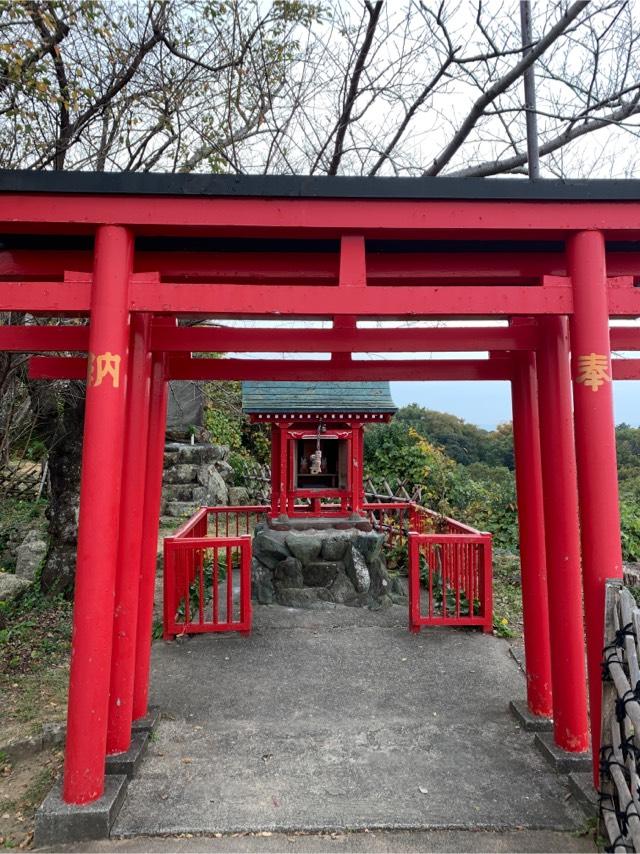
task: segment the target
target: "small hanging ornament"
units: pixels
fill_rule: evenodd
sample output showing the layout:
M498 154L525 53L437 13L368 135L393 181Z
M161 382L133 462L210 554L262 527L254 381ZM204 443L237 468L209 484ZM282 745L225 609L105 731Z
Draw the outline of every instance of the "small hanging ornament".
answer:
M321 443L320 436L326 429L324 424L320 422L317 429L316 451L311 454L311 460L310 473L313 475L317 475L322 473L323 465L323 461L321 449Z

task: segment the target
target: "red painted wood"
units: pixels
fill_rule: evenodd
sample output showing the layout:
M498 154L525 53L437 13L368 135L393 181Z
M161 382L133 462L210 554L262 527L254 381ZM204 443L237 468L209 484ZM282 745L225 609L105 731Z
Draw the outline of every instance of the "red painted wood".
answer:
M571 288L561 285L547 285L543 287L513 286L384 286L338 290L335 286L299 286L283 284L263 285L233 285L217 282L192 284L147 282L138 280L131 283L130 310L158 313L186 314L195 317L325 317L343 314L365 318L378 317L416 319L434 317L506 317L519 315L572 314ZM26 282L10 281L2 283L0 307L6 311L24 311L46 315L84 315L89 312L90 286L88 281L54 282ZM640 288L616 287L609 291L609 312L612 317L635 317L640 315Z
M285 379L302 381L306 380L351 381L404 379L463 380L473 379L496 380L510 380L509 361L501 362L486 360L373 360L359 360L340 365L329 361L309 360L211 359L175 360L169 357L168 373L171 379L275 380Z
M90 352L96 357L94 380L87 388L82 461L78 542L63 795L66 802L80 804L95 800L103 793L115 586L125 415L125 399L129 329L127 305L127 287L133 252L132 234L120 226L103 226L96 235L94 277L91 312ZM98 380L100 365L96 360L107 352L120 357L118 381L107 375Z
M583 582L589 682L590 718L598 724L591 728L594 782L598 786L601 701L601 665L603 642L603 621L606 579L623 577L622 563L615 428L608 318L606 266L604 239L601 233L592 231L575 234L567 242L567 258L574 289L574 315L571 321L571 341L575 432L580 510ZM588 370L594 353L602 368Z
M70 351L86 352L89 344L89 326L2 326L0 330L0 351L27 352ZM0 283L0 294L3 286Z
M155 351L178 352L294 352L430 352L533 349L537 344L537 330L532 326L515 331L509 328L476 327L470 328L449 327L382 329L355 329L346 337L343 329L278 329L277 334L271 329L216 327L179 328L155 325L152 330L151 349ZM0 350L23 352L71 351L87 351L89 332L88 327L0 326ZM626 334L630 344L616 349L633 349L633 343L640 350L640 329L619 329Z
M411 632L418 632L422 626L480 626L486 634L492 632L492 535L477 532L460 534L419 534L413 531L408 534L409 566L409 627ZM436 613L435 603L436 573L439 569L440 575L438 587L454 597L454 605L448 603L446 594L442 596L440 614ZM460 614L461 593L466 595L468 603L479 602L479 613ZM425 586L427 614L423 613L423 606L421 594L421 574L426 569L428 576ZM460 572L464 563L465 573Z
M289 497L289 483L288 478L289 460L287 430L289 424L282 422L278 425L279 431L279 470L272 474L272 480L277 477L278 481L279 509L279 515L287 515L288 511Z
M342 353L507 351L536 349L538 342L537 328L533 323L515 327L448 327L377 329L355 329L346 337L343 329L278 329L276 335L273 329L216 327L177 328L156 322L151 333L151 349L155 351L178 352L219 352L250 353L289 352L293 353L338 352ZM18 352L87 351L90 328L77 326L0 326L0 350ZM625 351L640 350L640 327L610 327L611 349Z
M357 235L346 235L341 238L339 277L339 287L365 287L367 283L367 275L365 241L363 236Z
M571 289L566 285L538 287L516 286L475 286L471 289L464 286L422 287L392 286L340 289L322 286L308 287L283 284L238 286L215 282L189 285L174 283L139 283L132 285L131 309L161 313L170 311L198 316L252 316L305 317L348 314L363 317L444 317L454 315L463 317L505 315L567 314L571 312Z
M343 329L277 329L244 329L227 327L154 329L152 333L152 348L175 352L216 352L249 353L289 352L293 353L326 352L338 353L418 352L454 352L491 350L495 351L533 349L537 344L537 331L534 325L520 329L483 327L466 328L450 327L379 329L354 329L346 336ZM640 350L640 329L633 331Z
M149 404L151 369L151 355L148 348L151 319L148 315L136 315L132 318L129 369L127 381L127 409L125 434L128 438L125 445L122 478L122 489L117 563L107 741L107 754L123 753L130 748L131 736L139 589L144 523L144 501L149 423Z
M538 383L547 568L554 728L554 740L559 747L570 752L585 752L589 745L586 688L585 655L582 612L582 595L575 454L572 413L568 331L566 318L554 317L541 320L542 345L538 354Z
M149 419L143 523L143 537L142 541L136 640L136 650L132 718L136 720L147 715L153 613L157 560L157 547L163 475L168 385L165 379L164 355L159 354L153 355L149 404Z
M527 693L528 709L536 716L551 717L553 712L552 699L549 626L541 457L535 353L514 353L513 361L512 402L515 464L519 529Z
M496 282L537 283L542 275L567 276L566 261L563 253L556 252L492 252L367 253L367 277L369 284L445 282L491 283ZM291 280L308 284L334 284L338 282L339 253L315 252L257 252L241 253L219 252L146 252L136 251L135 271L157 271L164 279L190 281L262 282ZM92 258L91 252L61 250L0 250L0 278L15 279L62 279L64 270L91 271ZM608 259L609 276L640 275L640 254L636 252L614 252Z
M36 356L29 359L28 372L30 379L38 380L43 379L66 379L85 380L87 375L87 359L83 357Z
M609 234L630 239L640 238L640 205L636 202L488 201L484 200L312 199L154 197L151 203L146 197L91 195L19 194L5 193L3 199L2 229L7 232L40 231L47 233L91 233L93 225L117 222L131 227L139 234L183 233L255 236L269 236L276 230L284 236L340 237L345 233L361 234L367 237L448 238L464 232L468 238L513 236L557 238L567 231L603 229Z
M279 428L275 423L271 425L271 471L272 475L271 492L271 511L272 515L277 516L279 512L280 490L280 482L273 477L273 472L280 472L280 451Z
M343 367L333 365L329 372L325 366L332 364L327 361L303 362L292 360L267 361L263 360L226 359L222 360L196 360L185 362L171 361L171 368L167 372L167 379L234 380L252 379L287 380L318 380L329 379L355 382L370 379L385 379L434 381L511 380L509 363L492 360L445 360L411 361L371 360L355 362ZM35 356L29 359L28 372L30 379L85 379L87 360L81 357ZM620 359L613 359L613 377L617 380L640 380L640 359Z
M636 380L640 379L640 359L613 359L612 363L614 380Z

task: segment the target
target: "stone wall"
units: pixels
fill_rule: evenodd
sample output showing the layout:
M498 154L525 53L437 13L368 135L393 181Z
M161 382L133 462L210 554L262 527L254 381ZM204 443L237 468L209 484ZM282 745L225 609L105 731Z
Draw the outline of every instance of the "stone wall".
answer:
M202 506L228 505L229 501L229 489L226 483L232 478L233 470L228 462L229 448L223 445L170 442L165 445L162 516L164 522L171 525L173 520L182 519L191 515Z
M383 548L385 535L374 531L361 531L354 527L339 529L330 527L300 531L290 530L277 530L265 523L256 528L253 543L252 576L253 598L262 604L276 603L285 606L303 608L319 608L334 604L383 608L395 604L406 604L406 581L390 576L387 571Z

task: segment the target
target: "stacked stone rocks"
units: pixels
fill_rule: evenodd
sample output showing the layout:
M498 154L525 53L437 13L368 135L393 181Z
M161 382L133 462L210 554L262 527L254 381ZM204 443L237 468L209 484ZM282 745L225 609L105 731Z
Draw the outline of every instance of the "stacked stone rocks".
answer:
M163 486L163 525L168 526L175 526L177 520L188 517L201 507L207 505L212 506L227 505L229 500L227 482L233 474L233 470L228 461L229 450L227 446L211 444L193 444L177 442L169 442L165 447Z
M395 603L406 604L406 586L398 579L389 577L383 552L384 534L350 527L341 529L331 527L299 531L293 530L279 530L262 523L256 529L253 542L252 576L253 598L263 605L273 603L296 608L320 608L338 604L376 608L386 608Z

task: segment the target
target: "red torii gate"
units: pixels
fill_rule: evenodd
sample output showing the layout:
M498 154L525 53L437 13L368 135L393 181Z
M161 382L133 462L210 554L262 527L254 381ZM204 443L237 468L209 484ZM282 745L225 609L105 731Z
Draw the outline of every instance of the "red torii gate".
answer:
M640 378L640 360L611 360L611 349L640 350L640 329L609 327L609 318L640 317L640 187L638 182L530 182L503 180L309 178L32 173L0 172L3 248L0 252L0 310L59 317L90 317L89 327L0 327L0 349L34 352L87 352L87 357L35 357L30 367L32 377L88 377L64 792L65 801L82 805L103 792L105 755L128 749L132 722L146 714L156 545L161 488L167 379L502 379L511 381L522 562L528 704L534 714L554 717L554 740L563 749L579 753L589 747L581 599L584 587L591 719L599 721L604 579L622 575L611 379ZM333 318L334 328L314 330L175 327L176 318ZM510 327L358 329L357 319L509 318ZM350 353L490 351L490 359L353 361ZM297 360L190 359L191 352L282 353L332 353L331 361ZM594 767L597 774L598 724L593 727Z

